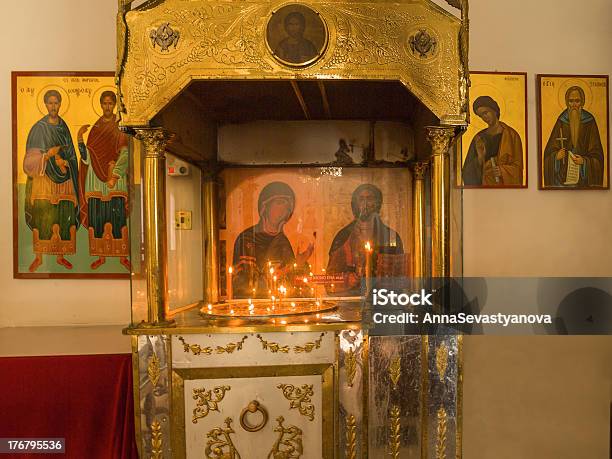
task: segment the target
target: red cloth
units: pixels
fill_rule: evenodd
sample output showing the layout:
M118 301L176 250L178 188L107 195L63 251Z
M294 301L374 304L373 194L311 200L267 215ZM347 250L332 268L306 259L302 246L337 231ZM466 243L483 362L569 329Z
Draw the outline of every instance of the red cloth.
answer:
M14 458L30 458L125 459L138 459L135 437L132 386L131 354L102 355L0 358L0 437L45 438L65 437L66 454L39 454L15 455ZM12 456L2 454L2 459Z

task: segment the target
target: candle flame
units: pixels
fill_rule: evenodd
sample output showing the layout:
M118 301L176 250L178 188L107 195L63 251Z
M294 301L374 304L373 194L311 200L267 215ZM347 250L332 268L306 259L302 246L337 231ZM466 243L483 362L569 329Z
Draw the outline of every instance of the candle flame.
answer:
M233 271L233 269L231 265L228 269L228 273L231 275Z
M369 252L372 250L371 247L371 245L369 241L368 240L365 244L365 250Z

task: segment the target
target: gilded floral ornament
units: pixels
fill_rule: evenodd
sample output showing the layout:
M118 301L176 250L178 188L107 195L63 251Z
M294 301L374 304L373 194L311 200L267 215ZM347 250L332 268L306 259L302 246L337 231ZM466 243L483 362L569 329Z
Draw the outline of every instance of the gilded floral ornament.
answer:
M439 380L443 382L446 371L448 365L448 361L449 351L448 346L443 342L436 350L436 366L438 373Z
M267 457L267 459L299 459L303 454L303 446L302 437L303 433L301 429L293 425L286 427L283 425L284 419L281 415L277 419L278 426L274 428L274 432L278 432L279 435Z
M179 30L174 30L167 22L160 25L156 30L152 30L149 35L154 50L158 45L162 53L163 52L170 52L170 47L174 47L176 49L180 36Z
M401 358L402 357L398 356L392 360L389 366L388 372L391 380L393 384L394 388L396 388L400 378L401 374Z
M393 405L390 412L389 444L389 456L395 459L399 459L400 455L401 439L401 430L400 413L400 409L397 405Z
M345 459L356 459L356 419L354 415L350 415L346 420L346 442Z
M357 368L357 354L351 346L346 354L345 361L345 365L347 376L347 383L348 387L353 387L355 377Z
M197 344L191 344L187 343L183 337L179 335L178 339L183 345L184 352L187 353L191 352L195 355L199 355L203 354L208 355L212 355L213 353L220 354L225 354L223 353L231 354L238 351L242 350L244 342L249 337L245 335L240 341L236 342L231 342L223 346L217 346L213 349L212 347L208 346L203 347Z
M241 457L232 441L231 436L235 432L231 426L232 419L228 417L224 420L225 428L217 427L208 432L207 436L209 439L205 448L205 457L208 459L241 459Z
M426 59L434 56L438 47L438 43L434 36L428 32L426 28L421 28L410 36L409 41L410 49L413 55L422 59Z
M446 459L446 452L447 430L447 414L443 407L440 407L437 413L437 428L436 451L436 459Z
M162 437L161 426L158 421L153 421L151 425L151 459L163 459L163 441Z
M310 397L314 395L313 385L304 384L300 388L290 384L279 384L277 388L281 389L285 398L290 401L290 409L298 409L299 413L312 421L314 420L314 414L315 408Z
M196 407L193 411L192 423L196 424L198 420L207 416L211 410L219 412L218 404L222 401L227 391L231 390L231 386L219 386L207 391L205 388L197 389L193 389L193 399L197 401Z
M161 371L160 366L160 360L154 352L153 355L148 359L147 372L150 381L154 389L156 387L159 379Z

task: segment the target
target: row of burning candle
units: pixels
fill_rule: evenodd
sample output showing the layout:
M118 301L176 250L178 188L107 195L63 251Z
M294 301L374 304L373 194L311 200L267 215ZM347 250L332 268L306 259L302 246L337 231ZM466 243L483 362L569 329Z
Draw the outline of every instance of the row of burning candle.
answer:
M272 303L274 304L277 297L280 300L287 295L287 289L284 285L280 285L277 290L277 281L278 279L271 261L268 261L268 269L272 282L272 287L269 293L271 296ZM372 260L373 248L369 241L364 244L365 255L366 255L365 263L366 295L371 289ZM227 270L227 300L233 300L233 290L232 281L233 267L229 266ZM308 283L309 279L306 275L303 278L304 285ZM312 277L314 273L310 272L308 276ZM294 270L298 265L294 263ZM253 289L253 293L255 294L257 290ZM314 293L314 288L311 289Z

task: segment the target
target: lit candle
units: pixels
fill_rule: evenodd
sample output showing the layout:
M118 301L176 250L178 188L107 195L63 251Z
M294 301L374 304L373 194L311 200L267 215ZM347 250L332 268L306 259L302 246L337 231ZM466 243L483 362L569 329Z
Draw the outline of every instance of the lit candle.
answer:
M227 295L228 301L233 299L232 298L232 276L233 270L232 266L228 266L227 289Z
M371 279L372 273L372 254L373 250L369 241L365 245L365 253L366 257L365 268L365 281L366 279L365 295L367 296L371 290L372 278Z

